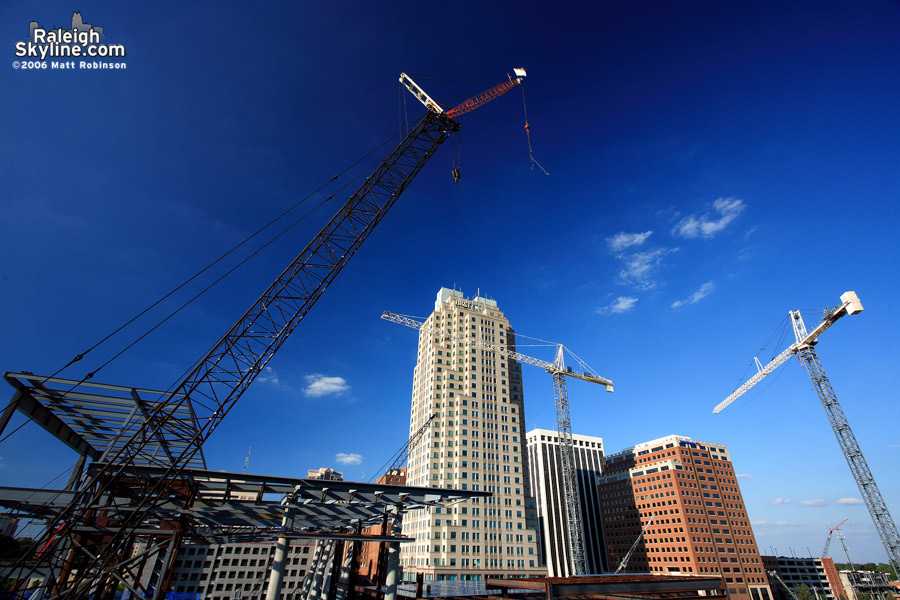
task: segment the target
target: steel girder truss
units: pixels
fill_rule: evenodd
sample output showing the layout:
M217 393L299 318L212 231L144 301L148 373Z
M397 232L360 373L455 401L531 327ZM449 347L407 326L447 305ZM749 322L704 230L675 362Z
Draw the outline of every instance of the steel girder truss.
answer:
M79 454L94 461L103 462L109 455L120 451L132 436L147 423L148 416L158 410L167 399L167 393L161 391L40 376L30 373L5 373L4 378L16 391L6 410L11 413L14 409L42 427ZM173 411L171 417L135 455L134 463L140 465L171 466L173 457L187 449L182 439L182 431L197 431L197 421L190 400L179 398L183 402L179 410ZM206 464L201 451L192 456L187 466L194 468L205 468Z
M175 551L172 541L178 538L194 543L271 542L280 537L400 542L409 539L389 536L360 536L356 533L364 527L381 523L386 516L477 497L488 497L489 493L419 487L302 479L191 469L185 469L183 476L191 485L178 497L172 495L158 505L152 519L129 531L133 544L109 574L116 584L122 584L136 594L145 594L141 574L147 567L157 572L157 590L162 586ZM75 491L1 487L0 505L27 517L51 519L64 514L75 495ZM159 467L138 467L119 477L118 484L94 499L90 509L99 513L130 509L130 490L126 482L151 482L165 475L167 469ZM97 549L89 540L97 535L110 536L120 532L111 520L107 527L83 526L75 528L77 546L82 552L96 555ZM39 570L57 579L64 570L66 555L49 551L53 559ZM85 587L78 596L101 591L99 587ZM286 530L282 519L287 508L292 516ZM106 465L94 464L90 470L102 471ZM31 565L20 565L24 573Z
M443 115L428 113L383 161L321 231L224 336L208 352L181 383L149 412L120 447L105 454L105 460L49 525L38 546L54 545L56 552L44 552L32 558L34 568L53 563L57 568L46 597L82 597L86 590L106 590L122 579L116 568L127 560L136 534L149 523L166 523L164 505L174 498L186 509L192 503L190 478L184 475L185 468L194 462L206 440L369 235L435 151L460 125ZM171 447L177 447L162 475L148 481L135 478L132 474L165 431ZM115 505L98 508L97 500L127 491L127 507ZM167 552L172 553L186 527L183 516L178 523L169 523L175 531ZM180 417L187 412L193 416L190 426Z

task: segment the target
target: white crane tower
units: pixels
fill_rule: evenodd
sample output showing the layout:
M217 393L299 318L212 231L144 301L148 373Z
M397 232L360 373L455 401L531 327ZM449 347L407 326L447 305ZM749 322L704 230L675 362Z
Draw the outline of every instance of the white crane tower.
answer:
M543 368L553 376L558 432L561 443L559 447L565 500L565 515L573 575L585 575L585 556L579 494L575 465L574 451L566 381L568 377L604 385L607 392L613 392L613 382L596 374L582 361L575 357L581 368L581 373L564 364L564 346L558 343L555 361L550 362L518 353L486 342L481 339L469 338L462 335L450 335L454 339L463 343L490 350L514 360ZM429 331L433 329L420 320L386 311L380 318L415 329Z
M846 315L853 315L862 311L863 307L855 292L849 291L840 296L842 304L832 309L826 309L823 320L813 331L808 333L799 311L790 311L790 319L795 335L796 341L764 367L757 362L759 371L716 407L713 412L718 413L793 356L797 355L811 377L812 382L825 410L837 439L891 562L896 571L900 573L900 535L873 477L860 448L814 349L820 335L840 318Z

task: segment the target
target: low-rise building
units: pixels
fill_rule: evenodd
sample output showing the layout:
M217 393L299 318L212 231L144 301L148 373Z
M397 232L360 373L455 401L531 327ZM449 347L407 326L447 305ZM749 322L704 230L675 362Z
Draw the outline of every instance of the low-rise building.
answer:
M773 570L795 594L801 585L807 585L820 600L846 600L846 596L839 574L833 561L830 557L802 558L779 556L762 556L763 563L769 578L770 584L776 600L791 600L789 595L771 574Z

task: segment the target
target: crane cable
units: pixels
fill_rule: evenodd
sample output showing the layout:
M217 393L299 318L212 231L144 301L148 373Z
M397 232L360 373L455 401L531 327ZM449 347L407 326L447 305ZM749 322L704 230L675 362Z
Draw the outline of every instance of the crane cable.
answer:
M525 128L528 144L529 154L531 162L531 168L533 171L535 164L545 175L549 175L549 174L534 157L530 136L530 126L527 117L527 107L525 97L524 85L522 85L523 107L525 118Z
M44 383L57 376L75 363L80 361L90 352L103 344L167 299L196 279L291 212L369 157L403 132L398 131L287 209L187 279L159 298L48 376L42 377L40 382ZM64 398L80 385L91 379L101 370L119 357L220 282L325 204L360 177L361 173L354 176L335 192L320 202L310 210L217 279L131 342L105 362L60 394L60 398ZM0 445L27 425L32 420L28 419L0 439ZM8 409L15 401L11 400L4 409Z

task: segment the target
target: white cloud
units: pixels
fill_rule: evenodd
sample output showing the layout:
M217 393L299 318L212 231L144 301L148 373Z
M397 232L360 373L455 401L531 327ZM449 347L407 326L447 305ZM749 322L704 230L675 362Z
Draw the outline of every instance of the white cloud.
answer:
M853 497L848 497L844 498L841 498L836 501L837 504L842 505L856 505L863 504L863 501L861 499Z
M900 444L891 444L890 443L889 448L900 448Z
M275 385L280 384L277 372L270 367L266 366L262 372L256 377L256 382L261 383L269 383Z
M690 215L681 219L672 231L672 235L688 238L710 238L720 232L736 219L746 206L743 200L730 197L717 199L713 204L713 209L717 213L713 218L707 213L700 215Z
M654 278L663 258L668 254L677 250L677 248L672 249L666 248L658 248L651 250L625 255L619 255L620 259L624 260L626 266L618 273L621 283L629 284L640 290L647 290L655 288L657 284Z
M327 395L341 394L348 391L350 388L345 379L341 377L330 377L319 374L313 374L305 377L307 385L303 390L306 396L319 397Z
M613 252L619 252L624 249L629 247L642 245L653 232L652 230L641 233L632 233L620 232L612 237L606 238L606 241Z
M801 504L805 506L815 506L813 507L823 506L827 504L827 500L819 498L818 499L806 500L801 501Z
M789 499L784 499L780 497L777 497L770 503L774 505L787 504L791 502L791 500Z
M631 310L639 299L635 297L618 296L609 306L602 307L596 311L600 314L610 314L623 313Z
M359 454L355 453L336 453L335 458L336 462L340 464L353 465L360 465L363 461L363 456Z
M756 526L797 526L804 524L799 522L781 521L774 521L774 522L763 520L759 520L755 521L751 521L751 525Z
M740 479L754 479L755 477L749 474L742 473L738 473L737 475L736 473L736 477Z
M710 294L715 290L715 286L714 282L710 281L700 285L702 286L687 299L677 301L672 304L672 308L677 308L686 304L695 304Z

